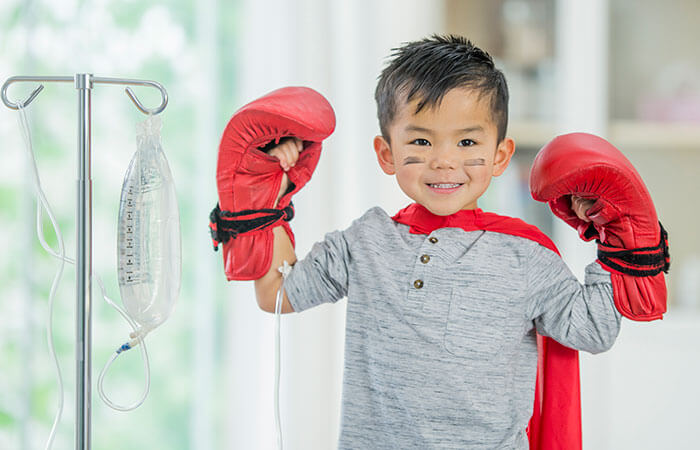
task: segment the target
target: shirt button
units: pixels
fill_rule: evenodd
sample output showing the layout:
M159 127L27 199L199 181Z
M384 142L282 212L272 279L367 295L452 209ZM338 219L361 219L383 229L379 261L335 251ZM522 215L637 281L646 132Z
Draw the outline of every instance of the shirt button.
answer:
M435 237L430 237L429 239L429 243L430 242L434 244L438 242L438 239Z
M430 260L430 256L426 254L424 255L422 255L420 259L422 263L427 264Z
M418 289L422 288L424 283L423 282L422 280L418 279L413 282L415 288Z

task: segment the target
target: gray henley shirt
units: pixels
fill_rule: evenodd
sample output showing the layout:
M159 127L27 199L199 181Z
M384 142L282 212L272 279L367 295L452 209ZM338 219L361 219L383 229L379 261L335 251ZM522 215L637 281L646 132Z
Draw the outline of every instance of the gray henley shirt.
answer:
M614 305L610 275L595 262L586 267L585 285L581 285L558 255L532 240L495 232L440 228L428 235L410 234L407 226L393 221L382 209L375 206L354 222L347 230L328 233L323 241L316 243L305 258L297 262L284 284L290 303L297 312L348 296L347 308L340 449L528 449L526 428L532 413L537 362L536 331L574 349L597 353L609 349L619 333L621 317Z

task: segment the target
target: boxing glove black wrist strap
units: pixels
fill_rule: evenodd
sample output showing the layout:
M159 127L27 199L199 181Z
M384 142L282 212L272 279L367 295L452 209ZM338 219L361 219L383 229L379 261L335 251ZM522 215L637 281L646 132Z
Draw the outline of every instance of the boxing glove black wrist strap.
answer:
M668 245L668 234L660 223L660 241L657 246L634 249L622 249L609 246L597 240L598 246L598 259L605 267L622 274L638 277L654 276L662 272L667 273L670 266L670 257Z
M270 227L282 221L290 221L294 216L294 210L292 202L288 206L282 209L243 210L238 212L222 211L218 203L210 214L210 222L209 226L215 252L217 250L219 243L226 243L231 238L235 239L238 235Z

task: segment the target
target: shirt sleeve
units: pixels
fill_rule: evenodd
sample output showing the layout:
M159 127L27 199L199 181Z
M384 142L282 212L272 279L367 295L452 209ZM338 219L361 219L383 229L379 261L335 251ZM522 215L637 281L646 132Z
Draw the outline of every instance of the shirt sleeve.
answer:
M621 322L621 316L614 304L612 285L609 273L595 261L586 267L585 281L582 286L558 254L539 245L534 250L528 262L531 268L528 275L528 293L531 316L538 333L552 338L569 348L595 353L606 351L612 346L619 333Z
M288 298L295 312L299 312L324 303L335 302L347 295L348 287L348 266L350 259L349 247L344 232L335 231L325 235L324 240L316 243L306 257L296 263L283 284Z

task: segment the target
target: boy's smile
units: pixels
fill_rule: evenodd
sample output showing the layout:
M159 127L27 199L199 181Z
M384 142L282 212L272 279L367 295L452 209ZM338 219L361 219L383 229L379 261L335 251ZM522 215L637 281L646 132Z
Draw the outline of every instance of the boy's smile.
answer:
M514 151L514 141L505 137L499 144L497 126L493 121L488 96L479 97L478 92L468 88L456 88L447 92L439 105L425 107L417 114L413 114L420 99L416 99L399 107L389 129L390 143L380 135L374 138L374 146L380 166L386 174L395 174L400 187L409 197L436 215L450 215L462 209L475 209L479 198L489 186L492 176L498 176L506 169Z

